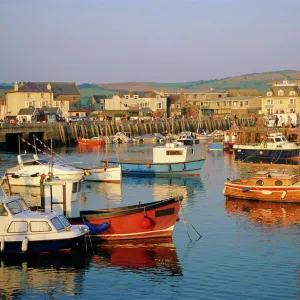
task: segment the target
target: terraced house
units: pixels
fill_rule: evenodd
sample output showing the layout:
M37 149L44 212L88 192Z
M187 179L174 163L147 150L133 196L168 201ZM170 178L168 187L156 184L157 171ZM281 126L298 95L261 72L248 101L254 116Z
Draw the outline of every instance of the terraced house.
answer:
M273 81L272 86L265 94L262 98L262 113L266 115L271 115L277 113L300 113L300 80L291 80L293 81L285 80L282 81Z
M29 82L17 84L17 81L14 85L14 89L6 92L6 110L5 117L9 119L16 119L18 114L21 109L36 108L48 107L51 108L60 108L61 113L61 117L67 117L69 113L70 104L77 103L80 99L80 93L76 83L43 82Z

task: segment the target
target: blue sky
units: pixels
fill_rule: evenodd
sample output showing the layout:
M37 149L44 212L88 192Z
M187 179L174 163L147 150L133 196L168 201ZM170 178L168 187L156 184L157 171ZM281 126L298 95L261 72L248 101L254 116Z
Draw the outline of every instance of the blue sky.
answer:
M212 79L258 72L264 72L285 69L293 69L300 70L299 52L300 46L300 20L299 16L300 0L25 0L0 0L0 82L29 81L68 81L98 83L138 81L169 82L180 82Z

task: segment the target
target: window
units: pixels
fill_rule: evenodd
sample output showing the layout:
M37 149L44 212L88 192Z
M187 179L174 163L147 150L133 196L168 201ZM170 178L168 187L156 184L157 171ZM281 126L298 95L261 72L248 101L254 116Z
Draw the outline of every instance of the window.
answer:
M15 201L12 201L8 203L7 202L7 206L10 211L13 215L16 214L20 213L22 210L18 202L19 201L13 200Z
M163 107L162 102L157 102L156 105L157 110L158 109L162 109Z
M248 106L248 101L245 101L245 106Z
M175 155L183 155L183 151L181 150L167 150L166 153L167 156L172 155L172 156Z
M29 208L27 204L24 199L19 199L19 203L24 211L29 210Z
M29 101L25 101L25 106L28 107L29 107Z
M149 105L150 107L149 102L145 102L144 105L145 103L145 107L149 107Z
M65 216L61 215L58 216L58 217L60 221L64 224L65 227L68 227L72 225L70 223Z
M130 99L130 96L129 95L125 95L124 98L126 99Z
M268 115L272 115L273 113L273 109L269 109L271 108L267 109L267 113Z
M104 110L104 106L102 105L100 105L100 110Z
M194 97L194 99L197 99L197 94L195 94Z
M30 99L31 95L30 93L27 93L27 99Z
M36 104L35 101L32 102L32 106L34 109Z
M289 95L296 95L295 91L290 91Z
M268 105L272 105L273 103L273 99L267 99L267 103Z
M9 233L26 233L28 231L28 227L27 222L23 221L12 221L7 231Z
M64 229L64 225L63 224L59 219L58 217L53 217L55 218L51 219L51 221L56 230L57 230L59 231Z
M281 98L279 101L280 106L281 105L283 104L283 100Z
M244 102L240 101L240 107L243 107L243 103Z
M41 98L44 99L45 98L45 94L43 93L41 93Z
M59 107L59 102L56 101L56 107Z
M46 221L31 221L30 224L30 231L33 232L47 232L52 230L48 222Z
M278 92L278 96L284 96L284 91L283 90L279 90Z
M160 95L156 95L156 98L159 99L160 99Z
M138 95L134 95L134 99L138 99L140 97Z
M267 94L267 96L272 96L272 92L270 91L268 91Z
M296 104L296 99L289 99L290 104Z
M180 103L176 103L175 106L175 107L180 109L181 108L181 104Z

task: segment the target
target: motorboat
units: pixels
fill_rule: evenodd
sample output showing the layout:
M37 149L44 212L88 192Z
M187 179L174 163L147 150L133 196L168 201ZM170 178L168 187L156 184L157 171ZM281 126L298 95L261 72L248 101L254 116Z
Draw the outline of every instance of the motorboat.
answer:
M240 160L260 158L259 159L279 160L280 159L295 158L299 157L299 152L300 148L297 144L293 142L289 142L285 135L281 133L271 133L262 137L262 142L258 144L252 144L254 145L246 144L247 145L237 144L233 145L233 149L236 159Z
M258 171L252 178L248 179L239 178L237 179L228 179L225 183L223 192L226 197L230 198L234 198L246 200L254 200L276 202L287 202L300 203L300 181L298 176L284 173L274 173L267 171Z
M177 142L180 142L184 144L185 145L191 145L199 144L199 139L196 138L195 134L189 131L187 131L179 133L179 138L178 136Z
M0 200L0 215L1 219L0 232L0 254L35 253L50 253L64 250L68 250L73 248L84 239L84 235L88 233L90 229L85 225L71 225L70 223L64 215L53 212L46 213L43 211L31 211L22 197L18 196L11 197L5 197Z
M117 161L110 160L109 163L116 165L121 165L123 175L140 176L163 176L161 177L170 176L200 176L200 171L202 168L205 161L205 157L199 157L198 153L190 146L186 146L179 142L166 143L166 144L153 147L153 158L149 160L145 159L121 159Z
M50 172L53 177L58 177L61 179L82 179L85 172L81 169L77 168L54 161L52 162L45 159L40 159L37 154L26 153L24 154L19 154L17 157L18 161L18 165L12 168L6 170L4 177L5 178L9 177L10 185L29 186L40 186L41 176L47 176Z
M141 142L148 143L161 143L166 142L166 137L159 133L154 133L152 134L147 134L140 136L140 139L143 141Z

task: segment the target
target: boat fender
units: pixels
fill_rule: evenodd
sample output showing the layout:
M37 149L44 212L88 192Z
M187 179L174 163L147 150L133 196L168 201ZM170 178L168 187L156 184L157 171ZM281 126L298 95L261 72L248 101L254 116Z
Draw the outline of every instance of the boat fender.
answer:
M89 229L91 234L96 234L101 233L108 229L111 225L110 222L104 222L98 225L94 225L91 223L88 222L84 224L87 225Z
M171 172L172 170L172 168L170 164L168 166L168 171Z
M46 174L42 173L44 174L39 175L42 177L40 178L44 180L46 178Z
M281 199L284 199L287 193L288 192L284 191L283 192L281 196Z
M28 244L29 242L28 237L24 237L24 239L23 239L21 248L22 252L26 252L28 249Z
M185 163L183 163L182 170L186 170L186 166Z
M151 168L151 166L152 165L148 164L147 163L146 168Z
M3 252L5 247L5 242L3 237L0 241L1 245L0 249L1 251L2 252Z
M140 221L140 226L144 229L148 229L153 226L154 222L152 219L147 216L144 216Z
M87 170L85 168L84 173L85 176L90 176L92 174Z
M260 151L259 154L262 155L263 153L263 151Z
M16 174L12 174L11 177L17 179L20 177L20 176Z
M251 187L246 187L242 189L242 192L246 192L251 190Z

